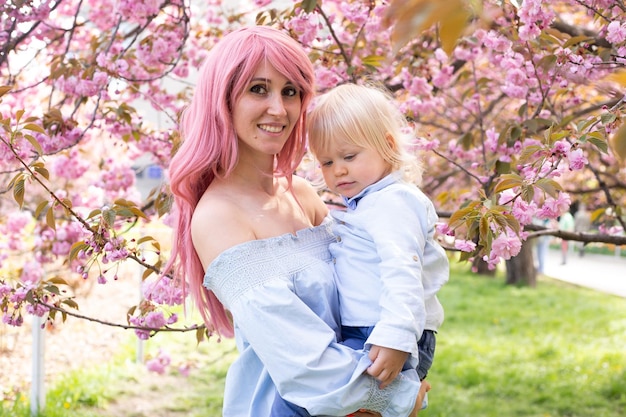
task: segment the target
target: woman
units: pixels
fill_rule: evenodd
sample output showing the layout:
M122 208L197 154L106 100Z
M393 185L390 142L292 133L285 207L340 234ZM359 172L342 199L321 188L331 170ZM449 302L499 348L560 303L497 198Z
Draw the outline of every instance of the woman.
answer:
M225 336L235 336L241 354L229 369L225 390L223 416L268 417L276 389L286 400L305 408L313 415L342 416L362 408L378 412L385 416L407 416L415 406L420 383L402 376L382 391L374 378L363 374L370 362L366 355L337 343L337 299L327 247L333 237L326 216L328 210L305 180L292 175L304 154L305 113L314 90L312 65L299 44L282 32L268 27L251 27L237 30L224 37L211 51L199 75L196 94L181 118L182 144L172 160L169 171L176 216L172 263L178 258L178 272L189 281L189 287L207 325Z

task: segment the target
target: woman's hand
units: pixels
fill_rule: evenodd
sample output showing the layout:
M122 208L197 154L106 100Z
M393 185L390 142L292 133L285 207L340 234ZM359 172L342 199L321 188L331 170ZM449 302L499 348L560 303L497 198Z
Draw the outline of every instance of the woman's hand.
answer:
M419 390L417 398L415 407L409 416L410 417L417 417L418 414L422 407L423 402L427 392L430 391L431 387L430 383L425 380L422 380L421 383L420 390Z
M379 413L375 412L366 410L360 410L347 416L345 417L381 417L383 416Z
M417 396L415 408L411 412L408 417L416 417L421 409L426 393L430 391L431 387L430 383L425 380L421 381L421 386ZM383 417L379 413L363 409L351 414L345 417Z

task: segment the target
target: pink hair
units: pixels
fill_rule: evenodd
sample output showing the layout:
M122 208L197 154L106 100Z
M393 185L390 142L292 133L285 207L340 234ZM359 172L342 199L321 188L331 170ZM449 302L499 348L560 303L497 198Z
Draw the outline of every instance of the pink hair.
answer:
M192 242L190 227L192 216L199 200L214 178L227 178L235 167L238 159L238 140L233 126L232 107L241 96L261 63L268 62L300 90L302 108L300 116L287 142L280 153L276 155L275 175L290 178L301 161L305 151L305 113L314 91L314 75L311 62L301 46L285 33L267 26L253 26L236 30L223 37L210 51L200 71L194 97L181 116L180 129L183 141L170 163L169 170L170 187L174 198L174 221L172 254L164 270L169 271L178 257L179 262L175 268L175 273L188 279L189 290L209 330L215 329L224 337L233 337L233 326L223 306L213 293L203 286L204 270Z

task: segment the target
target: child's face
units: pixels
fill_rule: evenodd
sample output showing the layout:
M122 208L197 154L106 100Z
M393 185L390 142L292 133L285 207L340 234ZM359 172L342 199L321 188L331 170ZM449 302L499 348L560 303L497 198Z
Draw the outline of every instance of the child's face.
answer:
M348 198L355 196L368 186L378 181L390 173L392 169L390 164L384 160L380 154L375 150L348 143L341 137L336 137L328 148L321 151L317 158L319 160L326 185L332 190Z

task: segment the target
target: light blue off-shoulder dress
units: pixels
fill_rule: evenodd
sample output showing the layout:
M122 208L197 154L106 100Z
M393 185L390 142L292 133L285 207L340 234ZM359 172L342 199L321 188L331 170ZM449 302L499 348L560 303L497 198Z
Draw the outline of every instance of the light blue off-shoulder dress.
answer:
M377 380L362 374L371 363L365 352L353 350L338 343L338 302L328 245L334 238L331 232L331 222L328 218L322 225L298 231L296 235L288 234L266 239L249 241L226 250L213 261L206 271L204 285L215 294L234 317L236 341L240 354L228 371L225 387L223 417L265 417L269 415L277 388L284 399L307 409L313 416L344 416L360 408L378 411L385 417L400 417L408 415L414 404L419 388L419 381L413 379L411 375L398 377L390 386L380 391Z

